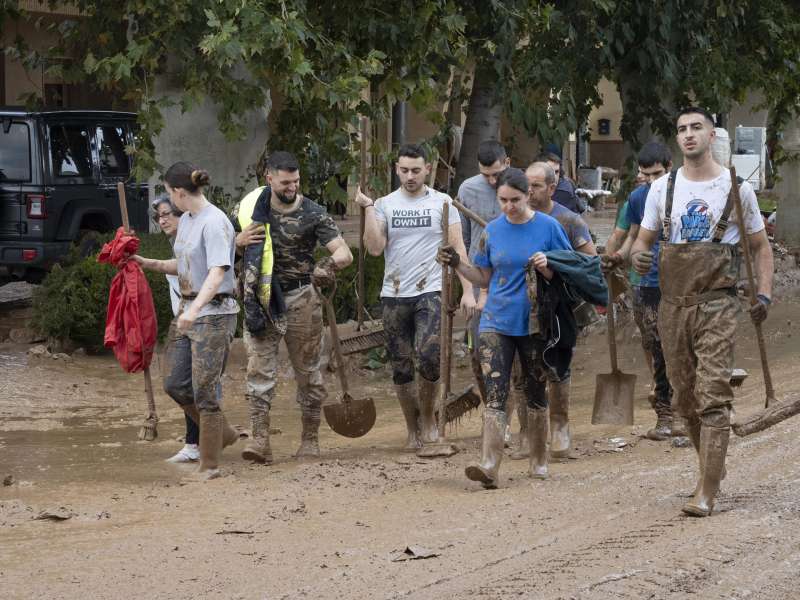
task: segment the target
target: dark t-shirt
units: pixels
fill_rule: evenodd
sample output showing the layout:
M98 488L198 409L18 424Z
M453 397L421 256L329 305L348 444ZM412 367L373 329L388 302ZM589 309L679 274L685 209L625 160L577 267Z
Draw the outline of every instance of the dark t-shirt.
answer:
M558 182L556 189L553 194L552 199L556 202L567 208L576 214L580 214L578 199L575 192L575 185L569 178L561 177Z
M553 203L553 207L549 215L560 223L566 232L572 246L575 250L592 241L591 235L588 226L580 216L560 204Z
M314 252L318 243L324 246L341 235L332 218L323 207L304 196L299 207L293 213L283 214L275 210L271 210L269 221L274 257L274 269L281 287L298 280L308 280L315 265Z

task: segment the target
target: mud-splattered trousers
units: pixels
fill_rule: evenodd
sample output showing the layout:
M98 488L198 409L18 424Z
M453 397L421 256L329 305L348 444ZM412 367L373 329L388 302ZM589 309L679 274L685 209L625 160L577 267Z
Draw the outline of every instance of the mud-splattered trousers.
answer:
M528 408L547 408L546 382L549 377L556 377L556 371L551 376L541 358L545 340L534 335L520 336L510 336L494 332L483 331L479 337L479 349L480 361L487 394L487 407L505 412L513 373L514 388L524 394ZM558 349L551 358L557 357L558 373L569 376L569 364L572 354L571 350ZM519 369L515 369L515 354L518 358Z
M414 381L415 361L417 370L422 378L432 382L438 381L439 377L441 306L441 292L428 292L415 297L401 298L382 298L383 322L386 338L386 349L393 368L393 382L398 386Z
M573 348L552 347L546 350L546 362L544 356L547 341L537 333L530 336L534 347L533 368L532 376L529 376L519 360L514 361L512 376L512 385L514 390L528 398L534 397L533 404L527 403L532 407L548 407L546 388L548 381L557 383L568 380L571 375L571 363L574 352Z
M660 277L663 297L659 310L659 323L669 379L674 391L676 408L690 423L700 421L707 426L725 428L730 424L730 412L733 395L730 380L733 368L733 352L738 313L741 309L734 287L738 276L739 259L736 247L729 244L713 243L692 243L688 244L667 244L662 248Z
M640 331L643 349L652 358L653 376L655 384L655 396L652 402L652 406L657 415L672 415L671 403L672 391L667 375L667 371L658 326L658 312L661 299L661 292L659 287L634 286L632 299L634 319Z
M284 293L286 308L286 329L284 335L273 323L269 322L263 335L255 336L245 330L244 339L248 358L246 382L246 393L252 417L256 419L269 413L274 396L277 379L278 353L281 338L285 341L297 385L296 398L304 417L319 426L321 406L327 395L320 370L322 348L323 324L321 301L311 285L304 285Z
M225 367L229 350L235 331L237 319L236 314L217 314L199 317L185 333L178 332L175 320L170 327L162 368L164 391L180 405L196 404L198 410L213 412L220 410L221 394L220 380Z

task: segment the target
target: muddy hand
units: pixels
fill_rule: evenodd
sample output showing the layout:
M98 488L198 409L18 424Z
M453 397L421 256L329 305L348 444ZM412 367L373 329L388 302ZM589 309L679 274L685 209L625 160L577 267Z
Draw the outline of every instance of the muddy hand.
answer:
M330 287L336 282L336 264L332 257L324 257L317 262L312 273L312 282L319 288Z
M456 269L460 262L460 257L454 247L450 245L443 246L438 249L436 259L440 264L449 266Z
M236 236L236 246L241 248L264 241L266 235L264 223L252 222Z
M650 270L653 264L654 256L651 251L642 251L632 255L632 266L637 273L641 275L646 275Z
M601 255L600 259L601 263L601 271L606 274L612 271L619 265L623 263L623 259L621 255L616 252L612 254L605 254Z
M191 328L195 321L197 317L196 313L190 308L179 315L177 322L177 328L179 332L185 333Z
M756 300L758 301L750 307L750 317L754 324L759 324L766 320L768 313L768 308L771 302L769 298L762 294L758 294Z

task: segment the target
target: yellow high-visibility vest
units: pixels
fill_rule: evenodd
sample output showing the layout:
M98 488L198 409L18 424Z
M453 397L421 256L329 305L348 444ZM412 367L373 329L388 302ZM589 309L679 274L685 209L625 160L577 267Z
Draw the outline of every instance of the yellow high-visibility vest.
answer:
M269 223L265 223L265 237L261 263L261 267L258 290L258 298L265 310L268 310L271 292L271 282L274 263L274 258L272 248ZM255 189L244 196L240 203L237 218L241 229L244 230L252 221L252 215L257 201L264 188L263 186Z

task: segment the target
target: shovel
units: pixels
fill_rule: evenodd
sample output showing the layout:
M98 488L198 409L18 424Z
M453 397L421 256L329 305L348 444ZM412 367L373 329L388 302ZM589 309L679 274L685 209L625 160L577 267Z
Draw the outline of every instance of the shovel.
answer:
M625 374L618 369L617 359L613 297L610 296L607 310L608 338L612 372L607 374L597 374L596 379L596 386L592 420L592 424L628 425L634 424L633 406L636 378L636 374Z
M333 431L343 436L353 438L361 437L370 431L376 420L376 411L374 402L371 397L360 399L355 399L350 396L348 383L345 374L345 364L343 360L333 304L332 300L336 287L334 282L328 295L323 294L316 286L314 287L324 304L332 341L332 348L336 362L335 366L342 392L341 402L324 405L323 410L327 422Z
M359 244L357 262L357 292L356 296L357 304L356 310L357 320L357 326L355 332L344 335L340 338L342 354L348 354L367 351L373 348L385 346L385 333L381 323L373 321L369 325L365 324L364 318L366 311L364 306L365 298L365 256L364 239L366 214L363 206L360 210L359 235ZM360 170L359 184L361 189L366 192L368 183L367 172L367 157L368 121L367 117L362 117L360 127L361 131Z
M453 444L445 441L446 424L471 409L480 405L480 398L474 385L469 386L465 391L458 395L451 394L451 356L452 334L451 290L452 284L451 271L448 265L442 265L442 274L440 344L440 378L442 382L440 403L437 413L439 442L426 444L417 451L417 456L427 458L452 456L458 452L458 448ZM446 246L449 242L449 203L445 202L443 206L442 219L442 243Z

